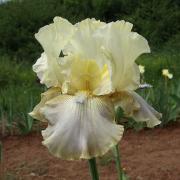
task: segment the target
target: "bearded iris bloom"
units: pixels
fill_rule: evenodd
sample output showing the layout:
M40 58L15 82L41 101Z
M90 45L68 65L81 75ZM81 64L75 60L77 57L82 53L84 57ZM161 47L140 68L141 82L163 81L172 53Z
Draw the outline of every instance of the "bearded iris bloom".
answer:
M35 36L45 51L41 55L41 56L33 66L33 70L37 73L41 83L47 86L49 90L42 94L40 103L34 109L30 114L34 118L48 123L48 127L42 131L43 143L54 156L69 160L80 159L89 159L93 157L101 156L118 143L122 136L124 127L115 123L115 110L119 105L123 109L126 115L132 117L137 121L142 121L146 122L148 127L153 127L159 124L160 114L144 101L135 91L140 86L140 73L135 61L141 54L151 52L147 40L137 33L132 31L132 24L124 21L119 21L108 23L101 22L94 19L86 19L74 25L73 25L65 19L56 16L53 23L41 28Z
M163 69L162 71L162 75L165 77L169 77L167 78L172 79L173 78L173 74L169 73L169 70L167 69Z
M144 74L145 70L145 67L141 65L139 65L139 68L140 74Z

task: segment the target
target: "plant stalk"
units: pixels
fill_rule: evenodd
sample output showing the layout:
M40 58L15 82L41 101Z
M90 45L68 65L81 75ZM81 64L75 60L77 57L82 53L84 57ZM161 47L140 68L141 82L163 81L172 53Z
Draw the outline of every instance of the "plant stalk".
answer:
M118 175L118 180L122 180L123 178L123 176L121 164L121 158L119 150L118 144L113 148L114 156L115 154L115 159L116 167Z
M97 159L93 158L88 160L90 173L91 173L92 180L99 180L99 177L97 168L96 164L96 160Z

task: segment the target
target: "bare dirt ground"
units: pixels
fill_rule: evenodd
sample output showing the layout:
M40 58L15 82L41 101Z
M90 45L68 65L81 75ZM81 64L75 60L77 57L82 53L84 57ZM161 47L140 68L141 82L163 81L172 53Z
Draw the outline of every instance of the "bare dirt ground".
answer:
M132 180L180 180L180 124L176 124L162 129L158 128L150 130L145 130L138 132L129 129L125 134L120 144L122 159L122 165L125 171ZM56 158L50 155L45 147L41 145L42 137L38 134L32 134L27 136L10 136L2 139L3 147L3 161L0 166L0 179L3 180L90 180L88 169L88 165L86 161L64 161ZM100 173L100 180L115 180L117 179L115 166L113 160L111 162L103 166L99 164L98 166Z

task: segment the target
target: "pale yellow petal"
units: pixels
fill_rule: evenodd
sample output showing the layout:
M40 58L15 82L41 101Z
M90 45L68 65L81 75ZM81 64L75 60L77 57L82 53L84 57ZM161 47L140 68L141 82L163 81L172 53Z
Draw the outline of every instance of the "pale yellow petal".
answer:
M76 30L73 35L70 41L67 46L66 45L65 51L77 54L77 55L81 56L82 59L97 59L98 54L99 56L99 51L100 45L98 41L97 42L93 35L98 28L102 27L105 23L98 21L94 19L86 19L82 21L76 24L75 23Z
M110 76L107 65L104 65L104 67L100 68L96 62L97 61L91 60L82 60L78 58L80 57L74 57L73 61L70 66L70 72L66 82L64 82L62 90L63 92L67 92L71 94L72 94L78 91L89 91L91 94L96 95L104 95L112 92L113 91Z
M41 99L40 103L35 106L32 112L29 113L29 115L33 117L35 119L42 121L46 121L45 117L44 117L40 111L41 108L44 107L45 103L53 98L57 96L61 93L61 90L58 88L51 88L45 92L41 94Z
M123 72L125 73L121 76L119 76L119 80L117 86L116 85L116 89L119 93L119 91L129 91L134 90L138 88L140 84L140 72L137 64L133 63L132 65L129 65L128 69Z
M81 78L85 72L82 70L83 64L87 64L91 61L95 62L100 70L105 72L100 74L99 77L95 79L90 84L95 87L91 91L91 93L97 95L103 95L112 93L115 91L126 91L133 90L139 87L139 83L140 73L138 68L134 61L135 61L137 57L144 53L150 52L148 44L145 38L136 33L131 31L132 27L132 24L124 21L118 21L106 24L106 23L98 21L94 19L86 19L74 25L74 26L66 20L57 16L53 23L40 29L38 33L35 35L37 39L41 44L45 50L47 62L47 70L41 70L41 68L37 68L36 71L44 78L40 81L49 85L47 86L63 87L64 91L62 91L67 93L82 90L82 83L84 86L84 80L80 81L79 75L81 72ZM78 73L74 73L74 67L76 67ZM78 56L78 62L84 62L82 63L77 63L77 58ZM95 70L93 69L92 76L93 76ZM37 61L37 65L42 64ZM101 83L98 82L101 78ZM47 72L44 75L43 72Z
M63 51L64 46L65 46L71 37L75 29L73 25L71 23L64 19L59 17L55 17L54 19L54 23L51 24L43 27L39 30L39 32L35 34L36 39L39 41L43 48L45 52L46 58L46 70L42 73L43 79L42 83L46 83L47 87L56 86L61 87L63 82L63 77L64 77L62 73L63 69L59 62L61 60L60 56ZM33 66L39 65L39 62L38 62ZM42 62L42 57L39 61Z
M65 19L64 19L60 17L55 17L53 23L45 26L40 29L38 33L35 34L36 39L39 41L43 48L46 53L46 54L51 55L57 57L59 56L61 51L67 43L71 37L75 29L73 25Z
M145 67L141 65L137 66L139 67L139 70L142 75L145 71Z
M41 109L42 112L47 120L49 124L47 128L42 133L44 139L43 143L49 150L54 156L69 160L80 159L89 159L93 157L101 156L104 154L115 145L116 145L121 138L123 133L123 127L120 125L116 125L114 121L114 111L113 106L109 98L102 98L88 97L84 94L79 94L75 96L65 95L61 95L47 102L45 107Z
M115 22L109 23L102 28L98 29L96 33L96 38L100 40L103 45L106 57L110 59L111 60L112 72L112 79L114 87L119 91L126 90L134 90L138 87L137 84L139 84L139 78L133 78L139 76L139 71L137 71L137 68L134 64L133 66L135 59L136 61L137 57L144 53L149 53L150 49L147 40L140 35L136 33L131 31L132 27L132 24L124 21L119 21ZM127 80L127 76L128 74L129 78Z
M52 69L48 67L48 59L46 54L44 53L42 53L41 56L33 66L33 71L36 72L37 75L40 80L40 81L41 84L45 84L48 88L52 86L58 86L59 84L58 79L56 75L53 70L50 70Z

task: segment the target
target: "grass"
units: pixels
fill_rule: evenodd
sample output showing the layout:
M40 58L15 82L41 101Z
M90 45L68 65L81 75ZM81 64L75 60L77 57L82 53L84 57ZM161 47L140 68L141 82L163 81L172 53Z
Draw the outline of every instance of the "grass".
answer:
M25 61L19 62L13 59L6 57L1 57L0 60L0 98L0 128L2 134L10 133L11 134L17 133L17 129L21 134L25 134L29 133L37 122L27 115L32 109L40 100L40 93L44 91L44 86L40 85L37 79L36 75L32 70L32 64ZM157 110L165 112L170 108L168 107L178 103L177 102L169 101L170 100L164 101L163 97L169 97L174 93L178 97L180 97L180 93L177 86L180 81L179 76L180 78L180 60L180 53L157 52L142 56L138 58L137 63L145 66L145 82L149 83L153 85L153 89L149 91L148 89L143 92L139 92L148 100ZM164 80L162 76L162 69L167 68L174 74L174 78L168 82L168 89L171 89L171 93L165 94L164 93L162 98L162 92L166 93L164 90L164 86L163 84ZM167 107L163 109L164 105L163 103L166 103Z
M155 86L156 86L159 80L162 79L162 69L169 69L170 72L173 73L174 77L172 81L174 82L178 79L180 78L180 52L176 51L174 52L170 52L162 51L160 52L155 52L157 53L152 52L151 54L147 54L143 55L138 58L137 63L145 66L145 72L144 77L145 75L145 81Z
M39 101L40 97L40 93L42 92L42 88L37 81L36 76L33 72L30 64L26 63L27 62L18 63L6 57L1 57L0 66L1 71L0 72L0 87L1 85L0 94L0 113L1 133L4 134L9 133L14 134L14 129L18 128L20 133L25 134L31 131L33 124L33 119L26 114L31 111L34 105Z

